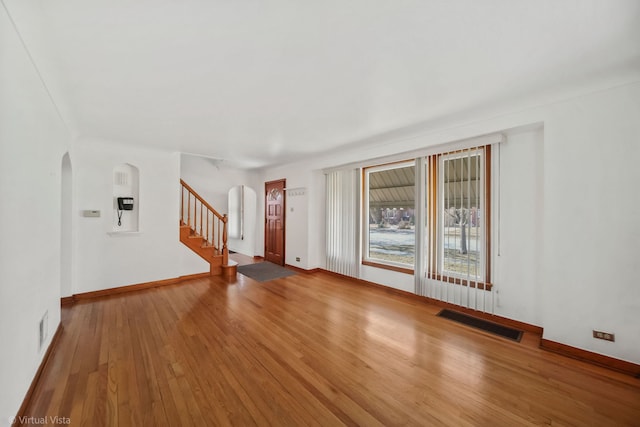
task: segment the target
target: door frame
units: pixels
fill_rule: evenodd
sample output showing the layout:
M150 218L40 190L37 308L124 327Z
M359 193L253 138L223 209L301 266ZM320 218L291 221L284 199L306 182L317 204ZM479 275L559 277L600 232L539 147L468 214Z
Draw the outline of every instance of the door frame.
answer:
M264 259L266 262L267 254L267 204L266 200L267 194L267 187L269 184L273 184L281 182L283 190L282 213L282 235L283 240L282 249L282 266L286 265L286 260L285 256L286 250L286 178L283 178L265 182L264 187L263 195L264 211L264 240L263 251Z

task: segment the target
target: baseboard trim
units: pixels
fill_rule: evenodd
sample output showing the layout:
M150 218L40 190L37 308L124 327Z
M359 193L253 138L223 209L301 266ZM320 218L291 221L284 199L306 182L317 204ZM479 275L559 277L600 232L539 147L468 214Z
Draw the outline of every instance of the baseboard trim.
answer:
M423 297L430 303L437 306L460 312L479 318L497 323L501 325L521 330L542 336L543 332L543 328L539 326L530 324L501 316L471 309L427 297Z
M420 301L429 303L436 306L446 308L496 323L505 326L518 329L542 336L543 328L538 326L500 316L471 309L435 299L419 295L361 279L348 276L322 269L323 272L352 281L358 284L375 287L384 291L401 295Z
M71 297L66 297L61 300L68 300L68 298L72 298L72 303L79 301L104 297L148 289L176 284L188 280L211 277L209 272L203 272L205 273L200 273L182 276L175 278L161 280L112 288L76 294Z
M422 301L424 302L425 298L412 293L401 290L387 286L357 278L330 271L325 269L317 269L320 271L329 275L333 276L349 281L353 282L355 284L373 287L386 292L400 295Z
M625 374L640 378L640 365L600 354L581 349L546 339L541 339L540 346L541 349L562 355L570 358L579 360Z
M543 332L543 328L538 326L529 324L495 315L464 308L453 304L418 295L379 284L329 271L324 269L319 270L323 272L352 282L358 284L378 288L387 292L405 296L441 307L448 308L490 321L506 326L519 329L536 334L542 337ZM580 349L564 344L541 338L539 346L541 349L559 354L563 356L583 361L598 366L635 377L640 379L640 365L589 351Z
M449 303L357 278L344 275L320 268L308 270L286 264L286 267L304 274L312 274L320 272L347 280L359 285L374 287L380 290L410 298L437 306L454 310L510 327L519 329L542 336L543 328L538 326L475 310L466 308ZM553 341L541 338L539 347L543 350L553 352L558 354L639 378L640 378L640 365ZM69 305L78 301L91 299L175 284L188 280L211 277L209 273L205 272L168 279L125 286L77 294L70 297L61 298L61 305ZM62 331L63 326L59 325L50 345L22 404L18 416L23 415L39 378ZM264 259L255 255L253 259Z
M26 411L31 401L31 399L41 377L57 346L60 337L64 329L61 323L59 323L55 333L46 351L38 369L25 396L16 416L17 425L22 425L19 420L26 418Z
M302 268L287 264L285 264L285 267L299 273L306 274L312 274L321 271L321 269L317 268L307 270Z

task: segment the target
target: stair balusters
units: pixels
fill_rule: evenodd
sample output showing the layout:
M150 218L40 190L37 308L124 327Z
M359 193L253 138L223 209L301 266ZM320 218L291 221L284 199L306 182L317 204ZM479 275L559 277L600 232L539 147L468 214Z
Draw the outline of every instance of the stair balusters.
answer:
M213 246L217 253L223 255L223 265L228 265L227 228L228 217L219 213L212 207L197 193L187 184L181 179L181 206L180 221L181 225L188 225L192 233L203 237L206 246ZM186 207L187 217L184 216Z

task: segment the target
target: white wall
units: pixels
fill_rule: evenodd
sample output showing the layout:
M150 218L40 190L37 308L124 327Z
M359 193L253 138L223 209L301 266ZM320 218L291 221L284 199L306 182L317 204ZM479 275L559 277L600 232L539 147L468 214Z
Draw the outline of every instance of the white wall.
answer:
M70 137L14 30L3 8L0 8L0 237L0 342L3 350L0 354L0 426L9 426L9 417L16 415L60 320L61 165ZM48 311L48 338L39 349L38 336L39 320Z
M309 226L307 243L309 262L308 268L326 268L326 247L324 243L326 234L326 215L325 208L326 186L326 179L324 174L321 170L317 169L311 171L311 175L309 181L308 196L309 204L308 208L309 216L308 222Z
M543 243L543 161L544 138L542 124L533 128L529 127L505 132L506 142L496 148L499 152L494 153L494 184L493 191L494 201L493 224L493 277L495 297L494 304L494 312L501 316L537 325L541 324L540 300L541 280L541 259Z
M409 151L496 132L506 132L509 141L502 147L500 257L496 258L496 314L541 326L547 339L640 364L640 291L636 283L640 272L636 247L640 234L640 201L636 196L640 173L637 163L640 152L640 82L622 86L596 90L567 100L560 100L544 105L503 111L486 117L481 110L458 121L448 118L446 127L437 127L413 136L403 132L384 141L377 140L368 147L362 146L306 161L261 171L261 182L281 178L287 178L287 187L307 187L308 218L288 216L286 229L300 230L307 221L307 232L286 241L287 264L292 251L303 245L308 248L306 268L323 267L324 235L317 231L324 228L324 187L318 173L321 169ZM412 276L363 267L361 277L370 281L410 291ZM617 334L615 343L592 339L592 328ZM264 203L259 198L258 233L263 233L260 221L264 214Z
M193 274L205 273L210 271L210 264L204 260L185 245L181 243L178 250L179 254L180 266L180 275L185 276Z
M285 264L307 269L310 265L309 254L309 248L307 244L307 239L299 239L299 236L307 235L309 227L309 209L308 211L309 196L307 187L293 187L288 184L285 193L286 198L285 253Z
M640 364L640 289L638 282L640 271L638 244L640 240L640 201L638 197L640 145L640 83L583 97L551 107L545 125L544 178L544 219L545 239L543 249L543 315L545 338ZM616 343L592 339L592 329L616 333Z
M74 224L78 235L74 252L75 266L74 294L177 277L181 275L202 272L184 269L182 259L196 259L198 255L185 253L179 240L179 185L180 155L175 153L124 146L113 142L84 139L76 142L72 153L75 201ZM139 233L114 233L112 224L113 198L113 168L125 163L135 166L139 173L139 198L135 200L139 210ZM100 218L86 218L81 215L82 210L101 210ZM201 264L193 260L191 267L198 269Z

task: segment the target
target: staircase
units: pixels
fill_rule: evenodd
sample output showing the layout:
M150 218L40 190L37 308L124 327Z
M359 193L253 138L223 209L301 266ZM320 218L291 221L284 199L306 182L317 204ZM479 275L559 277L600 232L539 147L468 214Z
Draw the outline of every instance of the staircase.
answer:
M229 252L227 246L227 225L228 219L226 214L221 215L187 184L181 179L180 241L210 264L210 274L230 278L235 278L237 270L237 263L229 260Z

